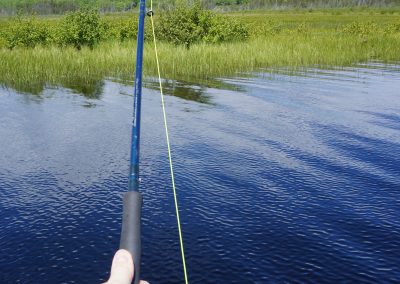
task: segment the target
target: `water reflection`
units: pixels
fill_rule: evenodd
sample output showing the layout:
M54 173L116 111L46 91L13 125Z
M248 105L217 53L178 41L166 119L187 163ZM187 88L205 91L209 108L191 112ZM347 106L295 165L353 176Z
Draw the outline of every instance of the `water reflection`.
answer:
M12 88L16 90L18 92L24 94L39 96L41 95L48 85L47 86L46 82L37 82L33 83L29 82L31 83L25 84L26 83L20 84L20 83L12 85ZM4 86L3 88L8 88ZM1 88L1 84L0 86Z
M183 81L169 80L163 80L162 82L163 90L166 95L170 95L178 97L186 100L198 102L199 103L210 104L211 102L210 96L207 93L207 87L203 85L195 84L188 83ZM146 78L144 86L150 89L159 90L159 81L154 78Z
M210 89L224 90L235 91L244 91L243 87L237 84L232 84L225 78L219 78L211 79L212 78L204 80L197 79L196 81L174 80L170 80L166 79L162 80L163 91L165 95L169 95L181 98L186 100L200 103L213 105L212 97L210 94ZM159 82L157 78L151 77L147 77L145 80L145 87L155 90L159 91ZM240 74L243 75L245 78L246 74ZM254 77L254 73L250 76Z
M63 87L70 89L79 94L80 94L89 99L101 99L101 98L103 94L104 85L104 81L102 80L95 80L80 82L79 81L70 82L63 85Z
M238 91L243 92L251 79L257 77L266 80L280 81L295 80L299 78L317 78L319 81L325 79L331 81L347 81L360 82L360 77L366 76L372 72L380 71L389 75L393 72L399 72L400 68L397 63L391 63L383 64L379 62L372 62L367 64L360 64L349 67L326 67L322 69L318 67L312 68L304 68L300 67L294 68L262 68L258 72L240 73L238 77L234 78L219 78L202 80L198 79L194 81L175 80L163 79L163 84L164 94L178 97L187 100L207 104L212 104L212 100L208 91L210 88L222 90ZM129 78L94 78L86 80L76 76L54 84L50 84L47 82L19 83L11 87L21 93L30 94L40 96L46 89L60 87L69 89L89 99L100 99L104 91L104 81L108 80L129 86L133 86L134 82ZM144 86L150 89L159 90L159 85L158 78L152 77L146 77L144 80Z
M25 84L21 84L13 85L13 89L22 94L31 95L38 97L41 97L45 91L50 89L65 88L69 89L78 94L90 99L100 99L103 94L104 80L102 79L83 80L79 78L72 80L68 80L59 84L51 84L44 82L38 82Z
M399 208L400 138L398 134L400 106L398 91L400 72L382 67L313 71L309 74L289 75L266 72L235 78L197 83L165 81L173 156L187 261L191 283L247 283L400 283L400 213ZM83 90L72 86L44 91L37 103L12 91L0 92L0 253L0 283L101 283L106 279L111 259L119 241L122 193L126 191L131 126L133 81L115 83L107 78L102 84ZM181 263L165 142L163 119L156 80L146 78L146 93L143 97L141 187L144 196L143 219L143 278L153 283L182 283ZM82 92L93 99L76 94Z
M317 66L313 68L309 67L282 67L276 68L272 67L268 68L262 68L257 72L251 72L239 75L241 79L249 79L254 78L254 76L265 79L278 80L282 80L304 78L314 78L318 80L341 81L345 81L360 82L361 79L370 75L375 75L381 73L383 73L389 76L392 74L397 77L398 72L400 72L400 67L398 63L394 62L390 63L390 62L384 64L381 62L371 62L367 63L363 63L342 67Z
M68 89L89 99L93 99L97 100L101 98L104 92L104 85L107 80L128 86L133 87L135 83L131 80L127 79L112 78L102 79L83 80L79 78L74 78L76 79L66 81L55 86L40 82L33 84L25 84L13 86L15 90L22 94L33 95L40 97L42 96L45 90L59 87ZM212 104L210 95L208 93L208 88L229 89L237 89L234 85L228 84L222 81L216 80L209 80L202 83L200 82L195 83L183 81L171 80L162 80L164 94L169 95L204 104ZM143 87L159 91L159 80L152 77L148 77L144 79ZM89 105L85 105L85 107L92 107L93 103ZM133 90L131 92L133 95Z

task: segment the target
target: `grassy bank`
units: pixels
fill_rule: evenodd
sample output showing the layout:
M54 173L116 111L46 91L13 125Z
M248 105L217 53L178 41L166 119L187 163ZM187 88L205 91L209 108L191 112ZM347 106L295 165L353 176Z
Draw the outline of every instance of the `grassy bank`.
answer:
M379 10L342 11L326 11L307 12L279 12L237 13L229 15L247 24L250 31L250 37L247 41L216 44L197 43L188 48L163 42L159 42L159 48L163 77L171 79L183 79L191 81L222 76L229 76L238 72L255 70L259 68L269 67L344 66L371 60L392 61L400 61L400 33L399 10L392 13L383 13ZM99 43L93 50L85 48L79 51L71 47L62 48L55 46L38 46L34 48L17 48L11 51L4 47L0 49L0 84L22 91L38 93L47 85L59 85L67 87L94 84L105 77L115 77L125 79L132 79L134 71L135 43L132 39L125 41L110 40ZM154 76L156 71L152 42L148 41L145 45L145 56L144 67L145 75Z

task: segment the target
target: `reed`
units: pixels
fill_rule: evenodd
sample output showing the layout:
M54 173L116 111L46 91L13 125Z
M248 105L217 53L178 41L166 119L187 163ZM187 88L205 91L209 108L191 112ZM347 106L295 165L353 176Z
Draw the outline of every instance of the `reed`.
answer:
M243 15L232 15L251 25L252 35L248 41L217 44L200 43L192 45L189 49L183 46L177 46L163 42L158 43L163 78L192 81L227 76L268 67L287 67L291 68L314 67L348 66L357 63L378 60L385 62L400 61L400 29L396 17L376 13L376 17L361 15L357 25L351 25L358 18L353 16L353 21L347 20L340 21L337 16L327 15L322 19L322 13L312 16L308 15L301 17L297 14L291 18L289 14L281 15L277 12L269 18L262 14L249 16ZM72 47L40 46L33 48L17 48L11 51L5 48L0 48L0 84L26 92L39 93L47 86L58 86L71 87L79 85L90 85L109 77L132 81L134 73L135 42L131 40L124 41L110 40L102 42L93 49L83 48L79 51ZM148 41L145 45L144 71L146 76L156 76L155 59L152 42Z

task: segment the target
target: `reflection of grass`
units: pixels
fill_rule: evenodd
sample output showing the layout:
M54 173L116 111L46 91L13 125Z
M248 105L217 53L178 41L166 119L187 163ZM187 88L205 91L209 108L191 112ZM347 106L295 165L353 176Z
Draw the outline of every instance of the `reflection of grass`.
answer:
M85 86L94 86L106 76L110 75L119 76L128 76L133 73L134 54L132 46L121 46L117 44L105 44L93 50L85 49L79 52L72 48L61 49L54 47L38 47L34 49L20 49L12 51L4 50L0 50L0 56L2 64L0 64L0 82L8 86L14 87L18 90L35 92L39 91L46 85L61 85L67 87L75 86L74 90L80 85Z
M337 12L328 10L310 13L289 11L285 12L267 12L236 14L232 15L249 24L253 35L249 41L238 43L227 43L218 45L202 44L193 45L190 49L159 42L159 48L163 77L174 79L195 80L230 75L236 72L253 70L260 67L272 67L335 66L344 66L373 59L385 61L400 61L400 31L396 30L399 9L392 13L382 13L376 10L366 10L351 12L341 10ZM106 76L128 79L132 79L134 72L135 44L133 41L121 43L112 41L102 43L92 51L88 49L77 51L72 48L38 47L34 49L18 49L11 51L0 48L0 83L24 91L39 92L47 84L53 85L74 86L81 84L92 85ZM145 55L144 70L146 75L156 75L153 47L150 42L145 45ZM351 30L353 21L362 23L347 33L346 28ZM366 23L373 20L373 25Z
M172 95L186 100L193 101L200 103L207 104L211 104L210 97L206 93L206 89L205 85L195 85L191 83L186 83L180 79L179 81L173 80L164 80L163 85L164 94ZM159 85L158 78L147 78L144 86L148 88L155 89L159 90ZM220 87L221 83L217 86Z

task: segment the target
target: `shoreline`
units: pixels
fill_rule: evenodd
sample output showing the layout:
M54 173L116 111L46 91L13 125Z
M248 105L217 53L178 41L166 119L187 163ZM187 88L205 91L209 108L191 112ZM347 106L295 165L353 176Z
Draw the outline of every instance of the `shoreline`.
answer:
M250 37L247 41L222 43L218 44L202 43L193 44L189 49L159 41L158 44L162 76L167 79L194 81L230 76L243 72L249 72L262 68L276 68L329 67L344 67L376 60L383 62L393 62L400 61L400 22L397 15L374 13L375 14L350 12L339 15L318 13L290 14L272 13L273 17L267 17L263 14L246 16L240 15L234 17L249 26ZM135 41L131 39L121 42L116 39L111 39L99 43L93 50L85 47L78 51L72 47L40 46L33 48L18 48L11 50L0 46L0 85L22 91L35 93L46 85L59 85L63 86L78 83L84 84L108 77L128 79L133 77L135 60ZM145 41L144 75L148 76L157 75L152 41ZM120 19L114 15L111 19Z

